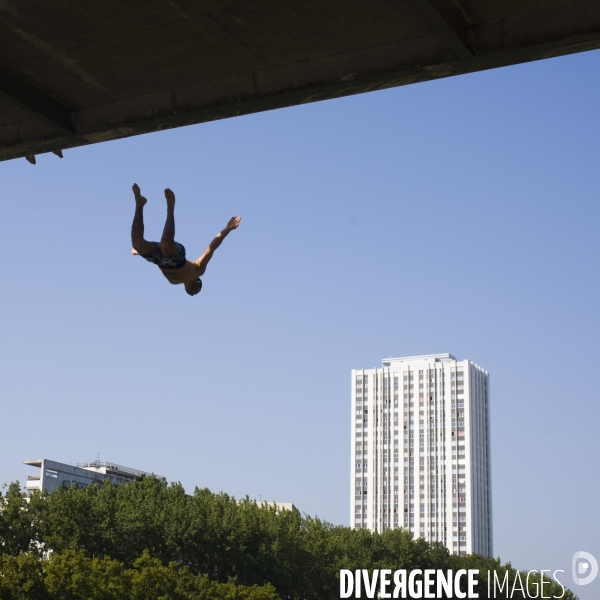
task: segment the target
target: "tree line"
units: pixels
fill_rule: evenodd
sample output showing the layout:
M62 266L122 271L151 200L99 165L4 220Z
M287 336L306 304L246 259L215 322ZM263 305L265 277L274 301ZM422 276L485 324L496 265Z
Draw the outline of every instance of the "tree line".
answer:
M317 518L268 505L196 488L193 494L187 494L181 485L153 477L146 477L140 481L118 486L111 485L61 489L48 493L34 492L28 501L16 482L6 487L0 498L0 600L289 600L331 600L339 597L340 569L377 569L480 569L479 598L487 598L487 572L495 570L500 579L508 570L511 583L518 572L500 560L474 555L454 556L440 543L429 543L400 528L379 533L329 524ZM544 586L545 595L561 596L563 589L553 581ZM534 591L514 592L512 598L529 598ZM576 597L567 589L563 600L572 600ZM540 581L534 576L530 584Z

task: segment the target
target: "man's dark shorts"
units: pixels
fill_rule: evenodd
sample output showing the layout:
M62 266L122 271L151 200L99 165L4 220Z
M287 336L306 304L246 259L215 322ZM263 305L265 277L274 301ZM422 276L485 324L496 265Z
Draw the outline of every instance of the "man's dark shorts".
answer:
M141 256L148 261L157 265L162 269L178 269L182 267L186 264L186 253L185 248L182 244L175 242L176 246L175 252L169 257L163 255L160 249L160 244L157 242L149 242L157 248L152 252L148 254L142 254Z

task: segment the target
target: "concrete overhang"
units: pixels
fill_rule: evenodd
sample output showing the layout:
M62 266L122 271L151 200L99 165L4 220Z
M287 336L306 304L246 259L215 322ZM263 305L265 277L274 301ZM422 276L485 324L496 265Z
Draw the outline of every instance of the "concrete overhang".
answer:
M0 10L0 160L115 139L138 134L430 80L600 48L600 0L332 0L88 0L84 2L72 0L2 0Z

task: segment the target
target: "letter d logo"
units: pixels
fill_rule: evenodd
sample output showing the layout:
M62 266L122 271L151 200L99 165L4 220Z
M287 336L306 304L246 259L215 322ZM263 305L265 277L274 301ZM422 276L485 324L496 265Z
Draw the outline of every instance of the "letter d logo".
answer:
M593 555L584 551L580 551L573 554L572 565L572 577L575 584L580 585L586 585L592 582L596 577L598 573L598 563ZM587 573L586 577L580 577L580 576Z

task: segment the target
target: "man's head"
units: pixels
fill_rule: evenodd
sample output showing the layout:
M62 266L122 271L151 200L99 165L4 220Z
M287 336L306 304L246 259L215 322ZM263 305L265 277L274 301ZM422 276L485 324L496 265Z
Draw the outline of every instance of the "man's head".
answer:
M202 288L202 282L200 278L191 281L184 284L186 292L191 296L194 296L200 292Z

